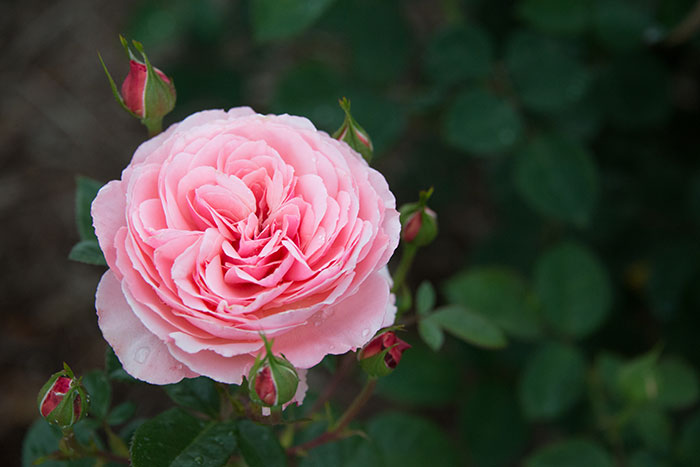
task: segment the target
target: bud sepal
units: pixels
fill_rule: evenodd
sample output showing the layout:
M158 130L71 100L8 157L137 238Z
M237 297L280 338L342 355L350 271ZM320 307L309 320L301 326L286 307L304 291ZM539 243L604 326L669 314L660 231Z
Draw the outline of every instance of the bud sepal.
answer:
M299 383L299 376L295 368L283 355L275 356L272 351L272 343L267 340L264 335L261 335L265 345L264 355L258 355L248 374L248 383L251 400L256 403L266 407L280 407L292 400L296 394Z
M345 114L345 118L340 128L333 133L332 137L338 140L343 141L348 144L351 148L360 153L367 163L370 163L373 157L373 145L368 134L357 122L352 116L350 110L350 101L345 97L339 100L339 104Z
M76 378L69 366L64 363L64 369L52 375L39 392L37 399L37 403L40 414L50 423L58 426L64 430L71 427L86 414L88 406L88 396L79 378Z

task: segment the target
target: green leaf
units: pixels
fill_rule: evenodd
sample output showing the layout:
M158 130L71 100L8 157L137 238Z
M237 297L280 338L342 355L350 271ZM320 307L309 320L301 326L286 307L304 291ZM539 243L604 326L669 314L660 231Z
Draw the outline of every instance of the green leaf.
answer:
M654 400L658 397L659 383L657 369L657 364L659 353L658 347L651 351L628 362L619 368L617 379L617 388L620 395L629 402L637 404Z
M579 401L584 389L586 365L584 357L578 349L560 344L550 343L540 347L529 360L522 374L518 389L521 403L525 416L531 420L553 419L563 414L570 409Z
M517 11L518 15L529 23L535 28L547 33L570 35L574 35L582 33L588 25L590 18L590 0L570 0L566 1L556 0L523 0L518 4Z
M686 421L682 428L678 441L677 450L679 460L684 463L682 465L689 467L694 466L697 461L700 457L700 412L696 411L694 415L690 419Z
M595 255L583 245L573 242L563 242L549 249L539 258L535 266L534 277L535 290L541 302L543 315L553 329L567 336L581 338L593 333L603 322L611 307L612 287L607 273Z
M273 467L286 465L286 459L284 451L274 433L270 427L259 425L249 420L242 420L237 423L238 433L238 440L241 452L247 464L251 467Z
M471 89L457 96L449 107L443 123L443 129L447 142L459 149L477 155L487 155L501 152L513 146L519 138L522 131L522 124L519 116L513 107L509 102L480 89Z
M625 51L636 48L642 47L645 33L648 28L652 26L652 19L649 7L642 2L626 0L597 0L592 2L593 30L594 35L601 44L614 51Z
M22 467L32 467L36 465L35 461L57 451L61 434L60 430L48 424L42 417L34 421L25 435L22 445ZM40 464L43 467L91 467L95 465L96 460L91 458L70 461L55 461L51 460L45 461Z
M681 359L669 357L661 360L657 368L659 382L658 403L666 408L675 410L686 408L694 404L698 401L699 389L698 377L694 368Z
M71 260L88 264L95 265L105 266L107 265L106 261L97 241L95 240L82 240L73 246L68 256Z
M213 467L224 466L236 448L235 424L231 421L217 422L218 421L205 422L177 408L166 411L142 424L135 432L131 446L131 459L133 467L183 467L195 465L204 465Z
M443 330L468 343L481 347L495 349L506 347L507 343L506 338L501 330L487 318L471 311L460 305L449 305L438 309L427 320L431 321L441 326Z
M629 456L627 465L630 467L669 467L662 459L666 456L660 457L655 456L649 452L641 450L643 451L637 451Z
M333 4L334 0L251 0L250 7L251 22L255 39L261 41L277 40L291 37L300 33L310 26Z
M570 440L552 443L538 450L525 461L525 467L611 467L615 465L609 453L606 451L597 443L583 439L574 439Z
M412 348L404 354L398 367L389 375L378 380L376 392L385 398L403 404L420 407L444 407L454 400L459 394L459 383L461 376L460 362L444 353L436 354L420 342L410 341Z
M104 419L108 414L111 403L112 389L105 373L101 370L94 370L83 376L82 381L85 388L89 396L90 401L88 411L90 415L100 420Z
M429 319L423 319L418 322L418 334L426 345L436 352L441 348L444 342L444 334L440 325Z
M415 306L416 311L419 316L427 316L434 307L436 299L435 291L431 283L427 281L423 281L418 287L416 291Z
M383 467L423 467L427 465L446 467L458 465L457 458L453 445L435 424L425 419L403 413L385 413L374 418L367 424L367 433L377 448L383 459Z
M512 270L498 267L483 267L469 270L452 277L445 285L446 294L451 303L462 305L494 322L512 336L529 339L538 337L541 333L538 313L527 286L523 280Z
M516 32L511 38L507 45L505 61L516 91L525 106L531 110L544 113L559 112L581 100L588 89L591 79L587 68L575 58L575 54L563 47L560 42L547 39L528 32Z
M384 464L376 448L370 440L364 437L358 436L353 436L342 440L321 445L310 451L308 455L302 458L299 467L383 467Z
M579 227L588 226L598 198L598 172L593 159L583 146L574 140L560 135L552 134L535 138L519 151L515 164L514 174L516 187L527 204L542 215L569 222Z
M133 417L135 413L136 409L136 404L130 401L128 401L118 405L112 409L106 419L106 422L110 425L120 425L124 423Z
M509 383L478 383L470 388L466 402L460 412L459 423L469 452L474 464L480 467L503 467L514 464L516 457L526 449L528 438L528 428L521 415L516 398Z
M202 376L197 378L186 378L175 384L163 386L163 388L170 398L179 405L195 410L214 417L218 416L220 409L220 397L215 385L217 383L206 377Z
M98 191L103 185L102 183L87 177L79 176L76 179L76 202L75 206L76 214L76 221L77 227L81 240L97 240L92 223L92 219L90 211L92 202L96 196Z
M648 448L657 452L667 452L670 445L672 433L671 422L669 418L661 409L650 406L641 408L634 413L631 419L630 424L635 436Z
M486 32L480 28L474 26L453 28L440 31L428 44L425 62L426 73L439 85L449 85L469 79L473 79L485 77L490 73L493 56L491 41Z

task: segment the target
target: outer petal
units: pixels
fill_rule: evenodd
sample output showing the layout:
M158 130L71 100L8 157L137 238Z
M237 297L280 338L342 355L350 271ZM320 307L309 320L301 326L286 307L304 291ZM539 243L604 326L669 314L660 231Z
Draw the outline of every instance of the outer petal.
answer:
M173 357L164 342L148 331L134 314L125 299L120 283L111 270L104 274L98 286L96 296L96 304L99 326L105 338L112 347L127 373L138 379L154 384L168 384L177 382L184 378L198 376Z
M120 180L111 181L101 188L91 206L91 214L96 235L101 249L109 266L114 269L116 265L116 250L114 244L115 237L117 232L121 227L126 225L125 211L126 201L123 184Z
M248 374L249 369L253 365L255 358L248 354L229 357L224 357L212 351L205 350L192 354L187 353L170 343L168 346L172 354L180 361L186 365L198 375L205 375L217 381L229 384L241 384L243 376Z
M288 333L277 336L274 342L274 350L285 355L290 362L299 368L309 368L319 363L326 354L342 354L360 347L370 340L388 319L386 315L391 315L388 308L393 308L389 282L381 272L376 272L366 279L355 294L319 313L319 317L312 317L305 326L301 326Z

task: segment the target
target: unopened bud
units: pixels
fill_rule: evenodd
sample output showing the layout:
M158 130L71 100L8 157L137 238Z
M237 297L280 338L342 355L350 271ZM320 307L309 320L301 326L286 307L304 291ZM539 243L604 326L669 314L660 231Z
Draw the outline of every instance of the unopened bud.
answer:
M403 352L412 346L397 337L393 331L384 331L372 339L358 354L358 360L360 365L370 376L379 377L387 375L393 371L400 362Z
M405 205L400 208L400 218L402 226L402 240L407 243L422 247L431 243L436 237L438 232L437 219L437 214L431 209L426 204L433 191L432 188L430 190L421 192L419 201L415 203L410 203Z
M346 142L350 147L362 155L362 156L369 164L373 156L373 145L367 132L355 121L350 112L350 101L345 97L339 100L339 104L345 113L345 118L340 128L333 134L333 138Z
M121 87L121 95L100 56L102 64L107 75L115 98L123 108L141 121L148 129L151 135L157 134L161 130L163 117L175 107L176 93L172 80L165 75L162 71L152 66L145 53L142 44L136 41L132 41L134 46L141 55L143 60L137 59L130 49L126 40L120 35L120 39L129 59L130 70Z
M296 393L299 382L299 377L295 368L284 356L275 356L272 352L270 343L264 338L265 345L265 355L257 358L248 375L248 381L251 400L266 407L278 407L292 400Z
M78 421L85 413L87 409L87 395L79 379L76 379L74 375L68 366L64 364L64 370L56 373L47 381L40 391L37 400L39 410L42 416L50 423L58 426L62 428L66 428L70 427Z

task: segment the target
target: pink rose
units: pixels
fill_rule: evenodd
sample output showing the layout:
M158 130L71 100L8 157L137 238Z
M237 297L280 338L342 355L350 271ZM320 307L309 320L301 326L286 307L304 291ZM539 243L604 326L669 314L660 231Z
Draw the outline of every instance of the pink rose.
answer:
M140 146L120 179L104 186L91 206L95 229L109 267L97 288L96 301L99 326L128 373L153 384L166 384L202 374L222 382L239 384L264 347L259 332L274 340L274 353L283 353L296 368L312 368L327 354L341 354L365 345L377 330L394 322L395 309L386 265L398 243L400 232L399 216L385 178L345 144L316 129L307 119L288 115L258 115L249 108L234 108L227 112L214 110L197 113Z

